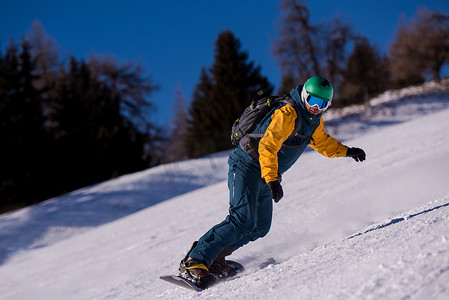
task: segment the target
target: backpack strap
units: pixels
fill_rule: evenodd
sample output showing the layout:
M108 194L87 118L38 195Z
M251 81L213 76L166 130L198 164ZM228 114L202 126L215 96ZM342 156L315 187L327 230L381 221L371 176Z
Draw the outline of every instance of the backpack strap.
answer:
M280 103L285 103L291 105L295 110L297 114L298 125L297 125L292 133L289 137L296 135L297 135L300 129L301 125L302 122L299 122L298 118L300 117L300 113L298 108L296 102L287 95L283 95L278 101ZM255 138L261 138L265 135L263 134L258 134L250 133L252 134L247 134L248 137Z
M294 136L298 136L305 139L309 138L308 136L300 135L299 132L301 128L302 122L302 115L299 110L298 105L289 95L284 95L282 99L279 101L290 105L295 109L295 110L297 114L297 125L296 125L294 130L290 136L287 139ZM287 146L290 147L297 147L295 146Z
M297 114L297 124L294 129L290 136L287 139L294 136L298 136L305 139L309 138L309 137L301 135L299 133L302 123L302 116L299 110L298 105L290 96L286 94L287 95L283 95L279 101L281 103L285 103L291 105L295 110ZM247 135L248 137L255 138L261 138L265 135L263 134L256 134L252 133Z
M259 158L257 142L252 138L263 138L265 134L258 134L252 133L247 135L241 139L240 144L245 153L249 154L253 159L258 160ZM298 136L305 139L309 140L311 137L300 135L299 132L301 128L302 122L302 115L299 110L298 105L290 96L286 94L279 99L278 103L285 103L291 105L295 110L297 114L296 125L293 131L287 139L287 140L294 136ZM283 147L290 148L300 148L305 147L309 144L307 143L303 145L295 145L295 146L283 144Z

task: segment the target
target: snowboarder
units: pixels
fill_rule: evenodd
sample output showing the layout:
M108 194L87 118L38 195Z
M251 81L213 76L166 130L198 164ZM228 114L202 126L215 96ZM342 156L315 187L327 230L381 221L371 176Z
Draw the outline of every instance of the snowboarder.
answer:
M283 196L283 190L281 184L281 174L288 170L303 153L307 145L327 157L351 157L356 161L364 161L366 157L365 152L359 148L350 148L342 144L326 133L324 128L322 114L331 104L333 96L333 88L330 82L324 78L316 76L307 80L304 86L300 85L293 88L288 96L295 101L293 106L286 103L281 103L270 111L258 124L254 131L255 135L261 136L256 143L258 158L248 154L240 144L229 157L228 185L230 192L230 201L229 214L224 221L214 226L192 245L185 258L181 261L179 269L182 275L201 285L207 286L209 282L215 281L213 274L230 272L227 262L224 258L236 250L249 242L265 236L269 231L271 225L273 205L272 200L277 203ZM301 130L296 134L292 134L298 126Z

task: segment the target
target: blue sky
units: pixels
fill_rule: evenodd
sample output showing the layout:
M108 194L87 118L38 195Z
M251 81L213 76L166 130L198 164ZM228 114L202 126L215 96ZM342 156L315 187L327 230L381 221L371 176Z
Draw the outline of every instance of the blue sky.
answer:
M0 44L3 51L11 37L17 42L31 29L33 20L39 20L60 47L61 58L72 55L78 58L87 58L91 54L112 54L123 62L132 61L141 63L145 68L147 73L161 89L150 97L158 109L152 116L152 120L160 124L168 124L171 118L176 90L180 88L189 102L195 85L199 82L199 75L202 67L209 67L213 62L214 43L219 33L226 29L230 29L241 42L243 50L248 51L249 59L262 67L262 73L277 87L280 82L280 73L278 65L271 53L271 39L277 37L276 26L279 22L280 14L278 7L279 0L230 0L224 1L206 0L184 1L180 0L116 1L93 0L63 1L46 0L34 1L29 0L15 1L0 0ZM416 0L374 1L345 0L333 1L313 1L307 0L307 4L311 13L311 22L315 24L339 16L352 25L353 29L368 37L370 41L376 43L385 51L392 41L401 15L409 19L414 16L419 7L426 6L432 10L449 11L449 0L421 1Z

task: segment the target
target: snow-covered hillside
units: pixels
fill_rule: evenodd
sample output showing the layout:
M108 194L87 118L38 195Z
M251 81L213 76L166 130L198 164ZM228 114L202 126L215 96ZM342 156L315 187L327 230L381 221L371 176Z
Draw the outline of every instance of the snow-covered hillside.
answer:
M200 159L165 165L125 176L26 208L0 216L0 299L275 299L449 299L449 92L416 88L396 93L399 100L390 92L373 99L369 108L326 113L328 131L348 145L364 148L368 160L359 164L348 158L329 159L309 150L283 178L284 198L275 205L272 229L266 237L242 248L230 257L245 264L246 271L236 278L198 294L169 284L158 279L160 275L176 272L178 264L193 241L226 216L228 196L226 181L227 173L227 152ZM325 189L320 186L324 179L326 183Z

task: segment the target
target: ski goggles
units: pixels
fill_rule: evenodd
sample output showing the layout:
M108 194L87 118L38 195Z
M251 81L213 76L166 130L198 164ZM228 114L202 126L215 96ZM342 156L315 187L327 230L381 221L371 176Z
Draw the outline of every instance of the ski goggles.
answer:
M325 111L323 110L325 110L330 106L331 102L311 95L307 93L307 92L303 87L302 94L303 101L307 103L310 107L317 106L319 110Z

